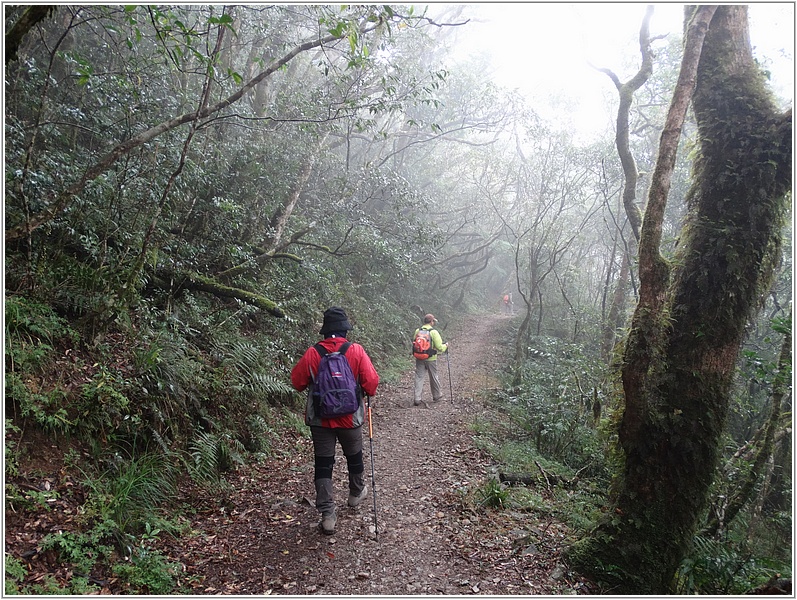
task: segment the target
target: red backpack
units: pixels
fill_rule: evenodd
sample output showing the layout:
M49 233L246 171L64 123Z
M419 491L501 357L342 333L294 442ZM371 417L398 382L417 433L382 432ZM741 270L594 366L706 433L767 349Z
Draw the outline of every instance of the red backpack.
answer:
M413 356L418 359L425 360L436 354L437 352L433 345L433 342L431 336L431 330L429 329L420 328L416 334L413 343Z

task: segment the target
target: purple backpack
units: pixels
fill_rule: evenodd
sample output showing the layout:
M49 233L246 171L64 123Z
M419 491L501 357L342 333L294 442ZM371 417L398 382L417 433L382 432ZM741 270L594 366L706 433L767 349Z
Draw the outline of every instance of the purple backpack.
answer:
M314 346L321 358L317 373L313 379L312 395L316 414L322 418L332 418L352 414L358 410L361 396L360 387L354 376L349 363L344 354L352 344L346 341L341 347L339 351L329 353L320 343Z

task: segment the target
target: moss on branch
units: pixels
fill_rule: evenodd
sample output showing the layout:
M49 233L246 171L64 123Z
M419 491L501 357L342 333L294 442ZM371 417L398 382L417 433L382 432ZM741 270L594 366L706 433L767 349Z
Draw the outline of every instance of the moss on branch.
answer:
M165 281L176 281L179 288L205 292L220 298L233 298L257 307L278 318L282 318L286 316L278 304L262 295L240 288L225 285L212 278L195 272L182 271L178 272L159 273L159 278Z

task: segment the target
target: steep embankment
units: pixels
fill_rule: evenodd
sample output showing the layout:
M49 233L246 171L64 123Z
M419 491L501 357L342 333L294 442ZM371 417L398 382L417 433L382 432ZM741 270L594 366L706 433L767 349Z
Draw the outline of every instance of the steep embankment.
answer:
M345 460L338 448L335 476L339 514L336 535L327 537L317 531L318 514L313 506L312 449L309 439L299 442L305 451L241 470L229 480L236 490L217 508L201 510L192 521L192 528L205 533L187 543L178 540L165 551L185 565L194 582L193 593L366 595L387 594L558 594L583 591L582 583L570 580L558 561L565 529L560 523L525 511L475 509L462 501L464 491L481 486L492 473L489 460L474 447L467 425L484 412L483 391L496 385L495 375L501 369L510 346L501 335L507 319L497 315L466 320L459 333L444 332L444 337L453 340L449 367L444 357L439 365L447 399L429 409L408 407L412 402L413 373L408 371L396 385L383 386L374 402L373 443L376 483L378 538L373 534L374 518L372 497L357 509L346 508ZM364 454L370 487L370 447L366 439Z

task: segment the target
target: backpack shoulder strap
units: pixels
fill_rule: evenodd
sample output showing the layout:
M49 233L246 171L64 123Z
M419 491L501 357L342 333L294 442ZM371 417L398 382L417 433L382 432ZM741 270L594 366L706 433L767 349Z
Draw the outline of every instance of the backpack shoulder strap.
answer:
M321 359L328 354L329 354L327 350L320 343L316 343L313 347L318 353ZM310 370L311 379L315 385L317 373L313 373L313 369Z
M318 343L313 346L322 358L330 353L324 346ZM352 344L352 342L348 341L342 345L338 351L341 355L345 355L346 352Z
M338 351L343 357L347 350L352 346L352 342L348 341L342 345ZM358 390L360 389L360 379L358 375L355 375L355 380L357 384ZM353 369L352 372L354 375ZM348 358L347 361L348 363Z

